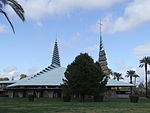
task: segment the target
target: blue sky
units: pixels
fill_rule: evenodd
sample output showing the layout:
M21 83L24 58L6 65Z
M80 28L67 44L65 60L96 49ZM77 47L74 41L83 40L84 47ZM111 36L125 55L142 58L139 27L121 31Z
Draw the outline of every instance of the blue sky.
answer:
M126 71L130 69L134 69L137 73L141 75L140 81L144 81L143 74L143 69L138 68L139 63L139 59L150 54L150 31L149 33L150 25L150 0L107 0L83 0L85 1L77 0L36 0L36 4L34 0L17 0L23 6L25 13L26 21L23 23L14 13L10 7L6 7L5 11L7 11L16 31L16 34L13 34L9 25L3 15L0 15L1 20L0 23L0 49L1 53L0 60L0 77L8 76L10 79L13 75L17 79L19 74L24 73L29 75L39 71L44 68L51 64L52 52L56 37L58 41L61 63L62 66L65 67L73 61L75 57L81 53L87 52L95 61L98 59L99 33L99 28L98 23L100 16L103 24L102 34L108 62L110 68L114 71L123 73L125 76Z

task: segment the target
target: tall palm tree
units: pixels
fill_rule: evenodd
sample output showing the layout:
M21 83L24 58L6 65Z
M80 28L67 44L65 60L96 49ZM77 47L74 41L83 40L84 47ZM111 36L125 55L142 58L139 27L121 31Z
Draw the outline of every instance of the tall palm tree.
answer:
M113 74L115 80L116 78L118 82L119 80L122 79L123 79L122 74L120 73L114 72Z
M113 74L114 78L112 79L117 79L118 82L120 79L125 79L123 78L121 73L114 72ZM117 87L117 90L119 90L119 87Z
M135 71L133 70L129 70L128 72L127 70L127 75L124 77L129 77L130 78L130 82L132 85L132 82L133 84L132 79L135 74Z
M13 25L8 17L6 12L5 11L5 6L8 5L12 8L22 21L25 21L24 12L24 11L21 5L15 0L0 0L0 13L4 15L9 23L14 33L15 33L15 31Z
M146 97L148 97L148 92L147 79L147 73L148 75L147 71L148 73L147 68L149 64L150 66L150 57L144 57L144 58L140 60L140 64L139 67L142 67L140 68L145 67L145 79L146 93Z
M134 70L129 70L128 72L127 70L127 75L124 77L129 77L130 79L130 83L132 84L133 83L132 78L135 77L135 81L137 76L138 78L138 76L135 72ZM132 87L130 87L130 93L132 96Z

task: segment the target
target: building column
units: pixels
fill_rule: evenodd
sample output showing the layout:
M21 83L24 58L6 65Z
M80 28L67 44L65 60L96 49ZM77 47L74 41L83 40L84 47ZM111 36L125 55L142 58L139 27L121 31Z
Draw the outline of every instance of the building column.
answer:
M23 97L23 92L21 91L18 92L18 97L21 98Z
M53 96L54 92L52 91L48 91L48 96L49 98L53 98Z
M37 98L40 98L41 94L41 91L35 91L35 94Z

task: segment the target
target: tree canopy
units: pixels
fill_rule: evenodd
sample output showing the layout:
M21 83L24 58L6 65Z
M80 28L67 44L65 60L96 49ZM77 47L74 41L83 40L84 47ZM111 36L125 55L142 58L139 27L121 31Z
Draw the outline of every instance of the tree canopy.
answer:
M130 83L134 82L132 80L132 76L133 78L136 74L134 70L130 70L128 72L127 70L127 74L126 77L130 77Z
M24 74L21 74L20 77L20 79L26 78L28 76Z
M121 73L114 72L113 74L114 78L113 77L114 81L116 78L118 82L120 79L125 79L123 78Z
M67 79L64 79L63 89L65 92L69 92L71 94L75 94L80 95L81 101L84 101L84 96L89 94L92 95L96 95L102 92L104 92L106 83L107 83L107 78L102 71L99 63L98 62L94 63L94 61L86 52L85 54L81 54L75 58L75 59L71 64L67 66L67 69L65 73L65 78Z
M5 78L0 78L0 81L9 81L9 78L7 77L3 77Z

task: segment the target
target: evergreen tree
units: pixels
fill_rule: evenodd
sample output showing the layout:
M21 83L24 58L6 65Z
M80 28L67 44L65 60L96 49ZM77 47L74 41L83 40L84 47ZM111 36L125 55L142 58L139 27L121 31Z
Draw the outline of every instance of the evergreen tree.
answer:
M104 75L102 71L99 63L94 63L93 59L86 53L85 54L81 54L75 58L75 59L71 64L67 66L67 69L65 73L65 78L63 86L63 91L67 93L68 94L75 94L80 96L81 102L84 102L84 99L85 95L99 95L99 93L104 92L106 83L107 83L107 79L105 75Z

